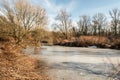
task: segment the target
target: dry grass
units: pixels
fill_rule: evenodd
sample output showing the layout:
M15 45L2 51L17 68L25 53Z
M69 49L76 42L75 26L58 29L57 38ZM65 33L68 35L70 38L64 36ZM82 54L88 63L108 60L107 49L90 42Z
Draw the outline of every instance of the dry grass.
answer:
M109 78L109 80L120 80L120 65L119 60L117 60L117 64L114 64L112 60L108 57L107 58L108 62L109 61L111 65L111 69L112 73L110 73Z
M100 43L108 43L109 42L108 38L104 37L92 36L81 36L79 39L79 40L85 42L83 41L88 42L93 44Z
M108 43L110 42L108 38L104 37L94 36L81 36L78 40L79 44L82 45L94 46L95 45L99 46L100 45L101 46L106 44L110 44Z
M67 45L71 44L71 46L77 46L80 47L78 46L82 47L93 46L98 45L96 46L102 45L100 46L104 45L103 46L106 44L110 44L108 43L110 42L108 38L104 37L92 36L81 36L78 38L73 38L69 40L61 40L60 38L58 42L63 45L65 44L69 44Z
M100 48L109 48L116 49L120 49L120 39L111 38L113 39L111 41L109 38L100 36L80 36L79 38L75 38L73 37L70 39L69 40L63 39L59 38L61 39L56 39L56 40L55 44L60 45L66 46L81 47L96 46Z
M5 45L1 45L0 50L0 79L3 80L49 80L47 76L45 74L45 69L46 71L45 64L45 63L41 61L39 61L27 56L27 55L21 53L19 49L20 48L14 45L9 45L5 44L7 45L3 44Z

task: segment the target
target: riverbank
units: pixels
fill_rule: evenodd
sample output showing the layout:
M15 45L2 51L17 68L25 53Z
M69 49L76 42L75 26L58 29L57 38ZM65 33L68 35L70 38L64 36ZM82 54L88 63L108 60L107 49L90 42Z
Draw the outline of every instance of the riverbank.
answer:
M13 45L4 44L0 43L0 79L3 80L49 80L47 74L46 76L45 72L47 68L46 69L46 65L43 61L35 59L27 55L26 55L20 51L18 46L11 44Z
M117 38L112 38L110 39L106 37L91 36L82 36L78 38L64 39L57 39L54 44L55 45L67 46L72 47L85 47L94 46L99 48L103 48L116 49L120 49L120 38L115 39Z

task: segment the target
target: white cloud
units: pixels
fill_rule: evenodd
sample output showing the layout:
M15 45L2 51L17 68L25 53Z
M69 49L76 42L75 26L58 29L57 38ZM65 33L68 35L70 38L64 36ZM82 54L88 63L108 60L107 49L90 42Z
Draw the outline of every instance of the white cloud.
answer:
M72 0L67 4L62 3L64 4L54 4L56 3L52 0L39 0L40 4L41 2L42 7L46 9L49 19L49 27L55 22L54 18L55 18L57 14L60 9L64 9L65 8L70 14L73 10L74 12L74 8L75 9L77 5L76 6L77 2L74 0Z
M5 17L7 16L1 11L0 10L0 15L4 16Z
M5 15L1 12L0 10L0 14L3 15Z
M73 0L69 3L69 4L64 7L69 11L67 12L71 12L74 11L74 10L77 6L77 1Z

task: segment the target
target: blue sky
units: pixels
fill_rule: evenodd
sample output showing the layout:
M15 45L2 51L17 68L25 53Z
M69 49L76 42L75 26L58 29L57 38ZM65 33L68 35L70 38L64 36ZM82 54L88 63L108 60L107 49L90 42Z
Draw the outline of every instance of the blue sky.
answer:
M120 10L120 0L32 0L30 1L34 4L37 4L43 7L47 12L49 19L49 23L50 25L54 23L56 21L54 20L59 10L64 8L65 9L71 14L71 20L72 18L74 25L75 23L75 22L79 20L79 16L84 15L90 15L91 17L95 14L99 12L103 13L109 18L110 18L109 14L109 10L113 9L114 8L119 8Z
M71 17L74 23L79 20L79 16L84 15L84 14L92 16L96 13L100 12L105 14L108 18L110 18L109 14L109 10L113 9L114 8L120 8L120 0L34 0L31 2L39 4L44 8L45 8L49 17L49 20L50 24L54 23L55 20L54 19L57 14L59 10L64 8L70 13L72 17Z

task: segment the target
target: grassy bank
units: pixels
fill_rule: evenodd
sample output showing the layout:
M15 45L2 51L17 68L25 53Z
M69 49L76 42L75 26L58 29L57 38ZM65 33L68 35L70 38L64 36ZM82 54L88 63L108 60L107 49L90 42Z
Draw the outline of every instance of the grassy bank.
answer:
M13 44L9 44L5 42L4 44L4 42L0 42L0 80L49 80L46 74L45 73L46 69L45 64L43 61L39 61L26 55L21 52L19 47Z
M106 37L92 36L81 36L78 38L72 38L68 40L66 39L57 39L54 44L57 45L67 46L74 47L84 47L95 46L101 48L107 48L116 49L120 49L120 38L115 39L117 38L112 38L110 39Z

